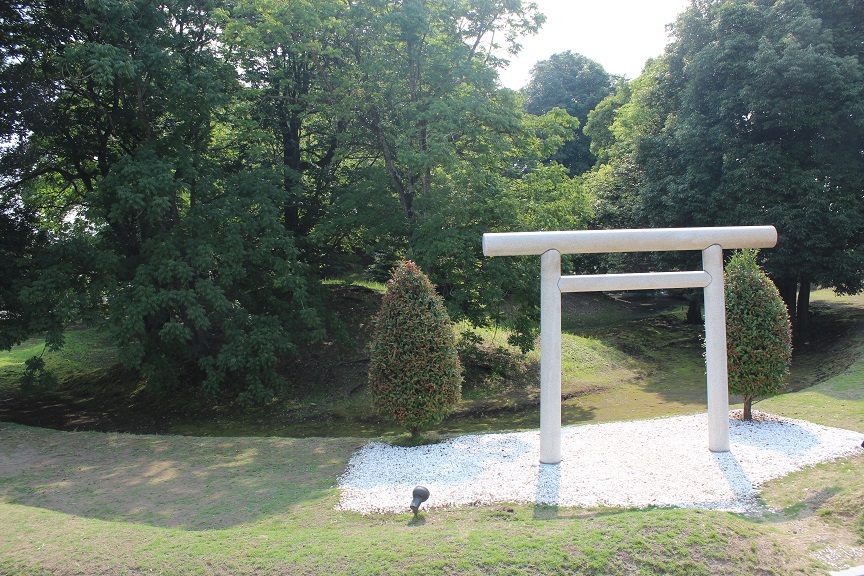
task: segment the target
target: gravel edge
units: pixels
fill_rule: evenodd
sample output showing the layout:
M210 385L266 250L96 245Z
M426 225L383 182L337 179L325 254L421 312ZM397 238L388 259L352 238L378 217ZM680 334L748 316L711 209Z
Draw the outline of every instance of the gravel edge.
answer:
M426 446L401 447L379 442L368 443L353 455L345 472L337 481L342 494L336 508L366 514L407 512L414 485L425 485L432 493L424 509L494 504L507 502L586 507L606 506L631 508L682 507L747 512L758 508L759 485L808 466L863 452L862 433L756 412L753 422L742 422L739 411L730 412L730 453L711 453L707 448L707 413L637 421L571 426L562 428L562 464L548 465L538 463L539 431L469 435Z

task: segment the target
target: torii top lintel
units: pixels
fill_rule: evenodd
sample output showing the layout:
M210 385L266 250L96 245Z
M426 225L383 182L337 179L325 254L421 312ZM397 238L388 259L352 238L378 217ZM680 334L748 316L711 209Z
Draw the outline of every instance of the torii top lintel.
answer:
M529 232L489 233L483 234L483 255L488 256L540 255L550 250L556 250L562 254L694 250L703 250L715 244L724 249L759 248L771 248L777 244L777 230L772 226L735 226L729 227L673 228Z

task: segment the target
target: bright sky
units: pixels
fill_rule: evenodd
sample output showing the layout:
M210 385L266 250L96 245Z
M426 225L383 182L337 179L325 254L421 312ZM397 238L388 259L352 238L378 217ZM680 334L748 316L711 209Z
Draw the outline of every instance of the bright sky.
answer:
M511 65L500 73L502 83L508 88L519 89L527 83L530 69L537 61L547 59L553 54L569 50L583 55L601 64L609 74L624 74L629 79L637 77L647 59L662 54L669 37L665 28L689 4L690 0L534 0L547 19L538 35L521 39L523 49L516 58L511 58Z

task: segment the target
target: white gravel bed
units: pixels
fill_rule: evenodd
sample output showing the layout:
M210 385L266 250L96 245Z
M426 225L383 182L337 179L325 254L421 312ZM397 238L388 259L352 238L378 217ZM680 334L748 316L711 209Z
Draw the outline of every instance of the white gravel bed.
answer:
M633 507L664 506L744 511L754 508L758 485L806 466L864 452L861 433L817 425L810 422L754 413L754 423L730 418L731 452L714 454L707 449L707 414L627 422L563 427L562 432L562 462L558 465L539 464L539 431L461 436L437 444L415 447L398 447L379 442L369 443L352 456L347 471L338 479L342 495L336 508L364 513L407 512L413 486L424 485L432 493L424 508L434 508L514 502L590 507L597 506Z

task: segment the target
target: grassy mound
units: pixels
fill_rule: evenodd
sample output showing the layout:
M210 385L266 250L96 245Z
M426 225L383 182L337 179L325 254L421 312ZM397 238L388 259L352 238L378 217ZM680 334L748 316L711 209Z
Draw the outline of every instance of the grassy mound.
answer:
M331 309L339 320L329 340L305 348L302 354L281 364L280 371L290 383L286 393L269 404L249 409L231 404L216 404L203 397L166 398L151 395L133 375L116 366L116 350L98 329L73 330L67 334L67 347L59 353L45 352L46 365L58 375L59 387L26 397L17 392L17 382L27 357L41 352L41 341L33 339L0 356L0 416L2 420L66 430L88 430L216 436L353 437L399 436L403 431L382 421L372 410L367 383L372 318L380 306L383 285L328 284ZM706 409L702 328L684 323L684 302L667 296L655 298L567 294L563 299L562 369L563 423L603 422L699 412ZM523 354L507 344L507 329L474 329L461 325L460 357L464 368L463 396L454 413L431 431L430 436L532 428L539 426L539 351ZM798 344L789 389L803 389L847 369L855 355L853 335L864 318L854 299L838 299L823 291L814 294L813 311L819 337Z

